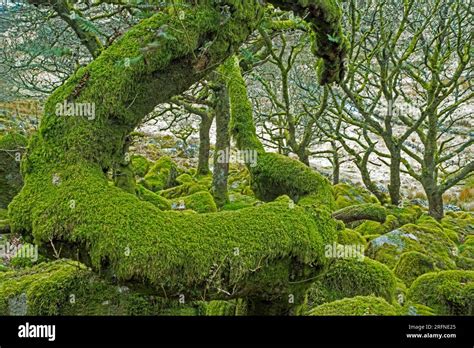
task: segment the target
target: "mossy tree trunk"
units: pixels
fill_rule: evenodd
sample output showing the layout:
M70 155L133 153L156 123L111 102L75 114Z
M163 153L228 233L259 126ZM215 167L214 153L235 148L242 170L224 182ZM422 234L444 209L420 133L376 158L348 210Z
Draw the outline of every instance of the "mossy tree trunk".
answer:
M401 182L401 178L400 174L401 170L401 148L397 146L392 150L390 151L391 155L390 162L390 183L388 187L389 191L391 204L398 206L400 203L401 195L400 197Z
M443 195L433 180L429 180L432 179L428 177L424 179L423 185L424 189L427 195L428 204L429 208L429 213L431 216L439 221L444 217L444 208Z
M228 188L229 160L222 154L227 154L230 149L230 133L229 129L230 117L230 110L228 90L224 78L218 77L215 81L214 94L215 92L215 105L214 110L216 122L216 140L214 158L213 187L212 189L214 198L218 207L223 207L228 201Z
M331 162L332 166L332 181L333 185L336 185L340 183L340 170L341 164L340 155L338 149L337 144L335 141L331 141L332 153L332 158Z
M124 143L123 153L124 153L123 159L114 166L113 171L113 177L115 185L120 188L130 193L134 194L136 189L135 174L132 168L130 161L131 157L129 153L130 137L127 137Z
M218 3L208 0L185 8L178 15L172 6L136 25L104 51L89 65L80 69L52 94L46 103L44 116L39 130L32 140L22 164L25 186L9 207L12 229L45 248L61 250L61 257L73 257L124 282L138 283L167 297L184 295L188 298L224 298L272 296L280 297L288 292L295 280L307 279L310 273L318 272L327 262L324 256L324 245L335 241L335 223L327 212L293 206L284 200L241 211L202 215L160 211L154 206L119 188L109 185L106 174L123 161L125 144L128 136L157 105L186 90L232 55L257 26L264 10L259 0L225 0ZM285 194L317 193L321 202L327 202L331 187L305 166L285 158L276 158L277 162L283 163L284 185L267 197ZM95 118L62 117L55 111L62 103L95 105ZM275 158L262 152L259 172L280 179L280 169L273 166ZM327 65L325 75L340 72L331 64L335 61L324 56ZM270 266L282 263L277 276ZM327 43L326 31L332 30L325 28L319 39ZM337 15L331 28L340 28ZM264 184L260 183L264 192L272 183ZM230 15L221 7L227 5ZM267 277L265 271L270 267L271 272ZM289 266L289 260L299 267Z
M210 131L213 122L213 118L209 115L203 114L201 117L201 123L199 129L199 141L200 139L199 149L198 164L197 173L200 175L208 175L210 172L209 166L210 150Z

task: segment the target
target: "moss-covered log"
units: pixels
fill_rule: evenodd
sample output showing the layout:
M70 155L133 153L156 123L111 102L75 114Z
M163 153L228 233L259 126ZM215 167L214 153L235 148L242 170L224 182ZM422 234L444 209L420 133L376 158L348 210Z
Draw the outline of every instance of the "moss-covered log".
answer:
M385 208L379 204L364 204L358 205L351 206L341 209L337 211L332 214L333 218L344 222L345 223L349 223L357 221L366 220L374 221L384 223L387 217L387 212Z

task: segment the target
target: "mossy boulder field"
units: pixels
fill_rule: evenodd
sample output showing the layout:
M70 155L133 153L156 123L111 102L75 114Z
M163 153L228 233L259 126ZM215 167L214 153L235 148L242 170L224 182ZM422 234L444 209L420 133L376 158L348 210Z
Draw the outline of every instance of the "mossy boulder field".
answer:
M110 36L111 28L98 29L67 1L31 1L31 7L61 9L59 18L66 16L83 46L70 66L73 71L46 98L39 124L32 131L14 117L16 129L4 126L0 117L0 247L0 315L241 316L272 315L321 316L474 315L474 213L461 210L435 215L432 208L408 199L393 200L393 185L384 193L361 176L366 189L354 181L338 182L321 164L309 166L317 125L328 115L344 109L342 117L319 131L322 135L345 133L341 125L350 109L359 105L363 97L341 97L338 93L362 87L346 77L348 60L356 44L346 33L343 6L338 0L246 0L154 1L146 12L131 5L127 29ZM256 94L249 86L253 77L271 90L255 70L267 62L301 63L312 75L306 92L321 90L319 98L301 97L304 102L319 104L292 117L291 93L275 92L272 97L283 96L283 103L274 103ZM360 170L374 154L386 160L365 131L378 128L370 123L353 143L367 141L369 154L354 162ZM94 114L87 117L64 117L58 105L93 105ZM307 38L287 56L270 50L286 46L296 33ZM252 156L253 161L221 160L229 149ZM198 123L200 142L197 160L187 132L194 133ZM286 110L270 112L272 120L261 120L267 113L255 111L261 103ZM304 64L291 55L309 47ZM341 160L336 158L338 147L330 152L332 165ZM277 129L273 138L266 137L262 131ZM90 60L80 57L84 48L93 56ZM348 99L353 104L340 108L338 102ZM67 10L82 18L80 26ZM282 78L288 88L289 67ZM172 128L176 134L157 139ZM272 47L277 34L284 38ZM312 124L305 129L295 123ZM215 134L210 134L215 119ZM286 116L289 125L281 125Z

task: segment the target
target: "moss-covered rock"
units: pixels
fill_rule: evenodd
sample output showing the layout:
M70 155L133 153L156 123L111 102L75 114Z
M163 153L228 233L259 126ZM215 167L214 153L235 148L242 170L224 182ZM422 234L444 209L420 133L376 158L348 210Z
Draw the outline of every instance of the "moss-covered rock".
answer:
M213 197L210 193L206 191L202 191L189 196L183 197L176 199L171 200L171 208L174 210L192 210L198 213L208 213L217 212L217 207Z
M143 182L145 187L151 191L156 192L162 190L167 189L177 184L176 179L178 176L178 169L176 165L171 158L167 156L163 156L154 164L144 178Z
M334 200L331 186L327 178L300 162L282 155L274 153L264 153L259 155L256 167L251 167L250 171L252 175L251 187L257 198L263 201L272 201L278 197L283 195L287 195L294 201L300 205L314 205L322 207L326 207L330 210L334 210Z
M23 184L23 180L20 171L20 160L22 155L26 149L27 144L27 140L23 135L15 133L13 134L9 133L0 137L0 209L5 209L14 197L20 190Z
M336 202L336 209L341 209L350 206L362 204L375 203L379 203L376 197L364 188L351 185L343 183L334 186L334 194Z
M452 230L456 232L459 240L463 240L469 235L474 235L474 213L464 212L447 212L445 216L441 221L441 225L446 229Z
M188 183L190 183L194 182L194 178L189 174L187 173L185 173L180 175L176 178L176 182L181 185Z
M390 216L391 215L395 216L398 225L394 227L397 228L406 224L412 223L416 223L418 219L422 216L424 212L422 208L416 205L406 204L403 207L391 206L387 208Z
M344 245L363 245L365 248L366 242L366 240L357 232L353 230L349 229L344 229L338 236L338 243Z
M395 275L399 278L403 280L408 287L411 286L412 282L417 278L422 275L437 270L434 259L427 255L414 251L403 253L395 266L394 271Z
M142 200L151 203L156 207L163 211L167 210L171 210L172 204L169 200L147 189L141 185L137 185L136 192L138 197Z
M335 261L321 279L313 283L307 295L307 302L310 307L324 303L342 299L348 297L372 295L385 298L388 302L393 302L395 298L396 285L397 281L392 271L383 264L365 257L363 261L356 259L340 259Z
M474 258L470 258L461 256L457 256L455 260L457 268L463 270L469 270L474 271Z
M229 191L244 194L244 191L250 186L251 178L249 170L245 166L239 167L241 166L231 166L229 171L228 182Z
M159 192L160 195L168 199L173 199L188 196L200 192L208 192L212 185L212 175L200 176L194 176L185 173L181 175L176 179L179 185Z
M388 265L390 268L394 268L400 257L404 252L413 251L417 251L430 256L435 260L436 267L446 270L455 268L454 258L457 252L457 247L453 241L448 237L439 223L431 217L425 215L419 218L416 224L407 224L393 231L387 233L370 241L368 245L367 254L370 257Z
M133 293L127 288L109 284L100 279L81 264L66 259L49 263L42 263L32 267L14 271L0 272L0 315L157 315L165 305L164 301L151 300L146 296Z
M358 225L354 229L363 235L382 234L392 231L406 224L412 223L416 223L421 216L423 212L419 207L410 205L401 208L392 206L386 207L387 214L386 219L383 223L375 221L366 221Z
M263 203L262 202L255 198L251 196L245 195L238 193L230 193L229 196L229 201L223 206L222 210L232 211L233 210L237 210L254 206L258 204Z
M474 271L453 270L434 273L428 273L417 278L413 283L409 290L408 297L410 301L424 305L433 308L438 315L474 315Z
M474 235L469 235L459 247L459 256L474 259Z
M309 313L310 316L366 316L370 315L383 316L395 316L399 314L396 308L387 302L385 299L373 296L359 296L351 298L347 298L329 303L323 304L313 309Z
M141 178L144 178L147 174L151 166L151 162L145 157L141 155L133 155L131 159L131 163L133 171L135 175Z
M359 225L354 228L354 230L361 234L365 236L370 235L380 235L385 233L388 232L380 222L372 221L368 220L363 222Z

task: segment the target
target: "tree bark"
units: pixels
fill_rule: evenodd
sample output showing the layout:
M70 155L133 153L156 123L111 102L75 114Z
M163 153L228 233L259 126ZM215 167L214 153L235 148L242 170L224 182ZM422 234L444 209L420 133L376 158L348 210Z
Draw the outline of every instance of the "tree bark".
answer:
M336 185L340 183L340 160L336 142L332 141L331 142L332 149L333 151L332 162L333 170L332 177L332 181L333 185Z
M425 186L425 190L427 197L429 208L429 214L434 218L439 221L444 217L444 208L443 195L440 191L435 185L436 184L432 183Z
M210 150L210 130L212 126L213 118L208 116L201 116L201 122L199 130L199 140L200 138L199 151L198 164L197 173L200 175L208 175L210 172L209 166Z
M400 179L401 153L400 149L397 151L391 151L390 168L390 177L389 192L390 196L391 204L397 206L400 204L400 193L401 183Z
M214 91L216 100L216 102L214 110L216 122L216 143L214 157L213 192L214 200L219 208L223 207L228 201L228 183L229 163L228 158L222 162L223 154L227 154L230 149L230 133L229 129L230 119L230 108L228 91L225 80L217 77L216 84Z

